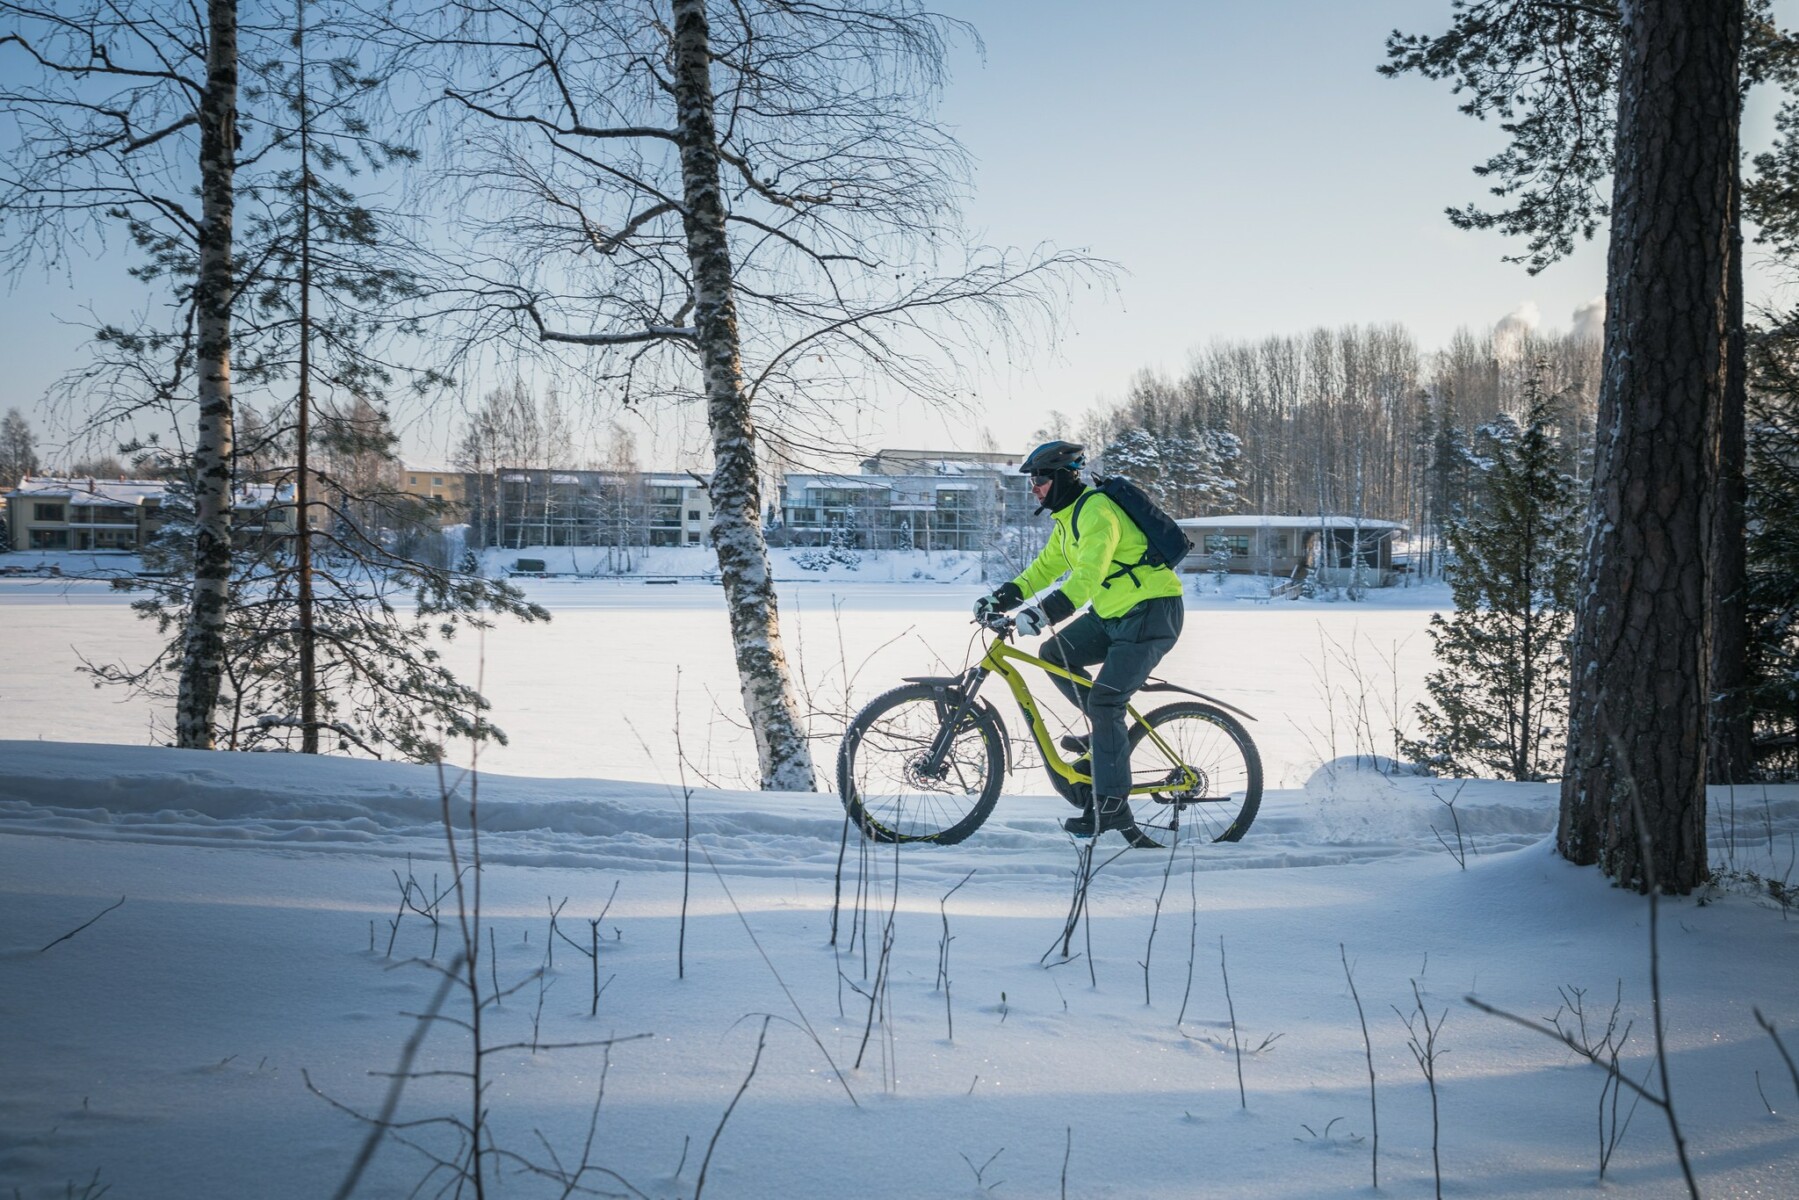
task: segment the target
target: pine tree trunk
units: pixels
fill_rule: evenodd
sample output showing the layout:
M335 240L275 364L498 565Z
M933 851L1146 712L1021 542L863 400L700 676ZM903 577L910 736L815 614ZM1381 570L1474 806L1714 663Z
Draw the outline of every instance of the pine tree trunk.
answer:
M306 87L303 3L296 3L296 46L299 56L299 99L301 190L300 200L299 333L295 505L296 630L299 665L301 752L320 753L319 699L312 549L309 520L311 495L310 466L311 369L312 195L310 120Z
M1593 503L1577 613L1568 759L1562 790L1558 848L1572 862L1597 865L1622 886L1686 893L1706 878L1704 813L1711 653L1708 572L1720 420L1726 385L1729 264L1743 0L1638 0L1624 5L1613 223L1609 256L1604 376L1599 401Z
M1741 224L1740 135L1733 142L1732 229L1728 303L1727 377L1721 419L1717 486L1712 535L1713 642L1708 779L1721 784L1748 782L1753 770L1752 726L1748 696L1748 651L1745 457L1746 353L1744 332L1743 239Z
M206 92L200 103L202 216L198 240L199 262L195 287L198 426L195 442L195 550L193 585L175 719L178 746L208 750L214 746L213 721L223 669L231 551L231 460L233 448L233 418L230 370L231 348L231 309L234 297L232 251L237 102L237 0L208 0L209 31Z
M774 589L762 527L755 429L742 383L732 269L719 176L719 160L710 67L709 29L704 0L674 0L674 86L681 143L685 233L693 287L694 313L715 459L711 495L714 512L713 536L727 600L745 710L757 743L762 786L766 789L808 791L815 787L814 770L781 640Z

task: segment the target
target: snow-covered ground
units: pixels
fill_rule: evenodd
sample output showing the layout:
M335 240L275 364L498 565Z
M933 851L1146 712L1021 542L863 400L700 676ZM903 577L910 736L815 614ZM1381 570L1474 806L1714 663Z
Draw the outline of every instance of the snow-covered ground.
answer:
M1430 656L1424 625L1441 589L1386 592L1361 605L1192 596L1186 635L1163 673L1251 711L1273 790L1243 843L1130 853L1102 839L1089 923L1059 955L1075 849L1056 824L1069 809L1026 773L984 828L961 847L847 848L834 796L753 792L719 588L550 578L525 584L555 615L549 627L502 626L454 651L491 697L513 744L483 753L479 786L482 980L507 992L483 1017L484 1064L496 1196L564 1196L558 1170L597 1194L694 1197L741 1197L1330 1197L1368 1194L1376 1142L1361 1024L1343 967L1348 957L1372 1045L1382 1194L1433 1195L1432 1095L1409 1047L1420 997L1436 1034L1437 1151L1447 1196L1591 1195L1607 1130L1599 1107L1606 1076L1551 1040L1477 1011L1465 995L1541 1020L1578 993L1595 1039L1618 1002L1626 1071L1644 1079L1652 1048L1646 903L1553 856L1554 786L1394 778L1366 768L1415 699ZM474 778L401 764L181 752L148 746L156 714L78 677L78 658L141 658L154 639L106 585L0 578L0 972L0 1196L327 1197L349 1176L366 1128L338 1106L376 1114L412 1035L462 937L446 897L438 925L410 910L392 925L407 880L436 895L450 886L441 797L463 812ZM1754 1009L1799 1053L1799 924L1737 882L1711 895L1661 904L1661 962L1674 1102L1704 1196L1799 1197L1799 1087ZM784 586L782 609L828 765L840 715L906 674L959 668L975 650L966 613L977 587L824 582ZM469 1114L467 1033L442 1020L422 1040L398 1109L356 1195L452 1194L441 1167ZM1799 788L1713 794L1713 861L1737 871L1793 880ZM1608 1160L1607 1190L1646 1197L1685 1195L1664 1116L1641 1105ZM869 1008L890 913L893 953L876 1019ZM686 842L677 729L693 799ZM467 999L450 998L440 1015L466 1020Z

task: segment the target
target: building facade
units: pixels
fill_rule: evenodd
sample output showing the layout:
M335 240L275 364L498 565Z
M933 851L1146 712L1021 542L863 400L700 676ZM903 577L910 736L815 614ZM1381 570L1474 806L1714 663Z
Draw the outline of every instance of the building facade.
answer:
M438 467L403 466L400 470L400 490L423 501L437 502L441 507L441 524L446 526L460 523L466 520L466 476L461 472Z
M709 545L712 510L705 478L672 473L521 468L464 475L461 486L461 519L469 523L468 542L472 548L504 548L586 546L629 548Z
M6 497L7 527L14 551L136 552L146 546L162 526L171 494L168 482L157 480L112 480L27 477ZM291 489L269 484L244 484L233 488L233 533L251 539L291 536L295 530Z
M992 550L1008 540L1008 531L1021 531L1031 524L1036 507L1025 476L1018 473L1016 455L899 450L883 451L863 461L861 473L790 473L782 478L780 515L776 525L785 544L807 546L834 544L856 549L982 552Z
M1224 570L1231 573L1268 575L1292 579L1309 577L1326 586L1387 586L1395 577L1393 547L1406 527L1398 522L1338 515L1239 515L1181 519L1177 523L1194 543L1194 550L1181 566L1187 572Z
M166 485L158 481L37 478L27 476L7 498L7 524L14 550L85 551L135 551L147 542L160 526Z

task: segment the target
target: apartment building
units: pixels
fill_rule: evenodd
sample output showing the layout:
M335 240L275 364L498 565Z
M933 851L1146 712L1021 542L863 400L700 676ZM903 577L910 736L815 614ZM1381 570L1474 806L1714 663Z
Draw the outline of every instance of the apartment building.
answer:
M860 549L898 549L974 551L988 549L1005 529L1027 526L1035 509L1026 478L1017 472L1017 456L984 453L889 450L864 459L860 473L791 473L783 477L780 524L784 541L794 545L819 545L834 542Z
M149 540L161 523L161 510L167 487L161 481L74 479L26 477L7 498L7 524L14 550L135 551Z
M156 480L106 480L87 478L26 477L6 498L7 524L13 550L134 552L144 547L161 527L170 496L167 482ZM268 484L245 484L233 489L234 533L245 538L284 537L295 532L291 489Z
M469 527L468 543L473 547L582 546L694 546L710 544L712 508L705 478L667 472L527 469L519 468L464 476L462 510Z
M400 471L400 490L419 499L439 502L443 505L441 523L446 526L461 523L467 519L466 501L467 489L467 478L463 472L437 467L403 466Z

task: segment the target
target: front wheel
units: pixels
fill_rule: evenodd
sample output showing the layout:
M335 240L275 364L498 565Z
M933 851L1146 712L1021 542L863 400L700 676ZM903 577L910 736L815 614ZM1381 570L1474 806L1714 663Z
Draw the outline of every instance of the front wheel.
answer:
M958 843L977 829L994 809L1003 781L1006 761L1003 730L989 709L965 704L959 691L923 682L895 689L875 698L850 722L838 755L838 791L849 816L867 837L884 842ZM946 727L953 719L956 727L944 738Z
M1133 789L1151 784L1163 785L1153 791L1130 796L1135 828L1126 832L1127 839L1140 848L1168 845L1176 838L1234 842L1241 839L1255 818L1262 795L1263 779L1259 754L1243 725L1227 713L1205 703L1181 702L1150 711L1129 732Z

